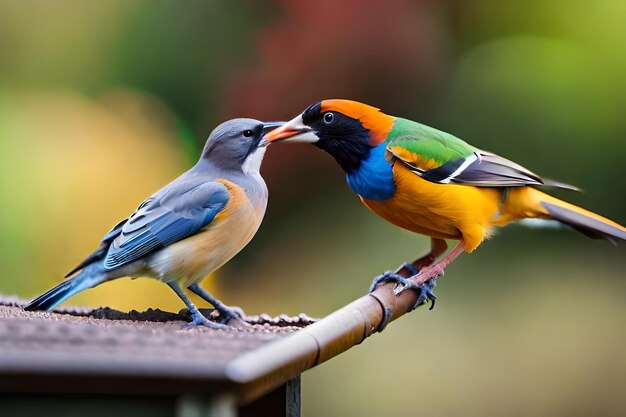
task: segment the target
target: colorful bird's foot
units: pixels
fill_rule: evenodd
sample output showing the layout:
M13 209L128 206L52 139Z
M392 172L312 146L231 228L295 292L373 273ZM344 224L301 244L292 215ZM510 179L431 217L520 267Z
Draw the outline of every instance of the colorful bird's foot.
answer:
M419 306L426 303L431 302L431 307L428 309L431 310L434 308L437 297L433 291L436 285L436 277L432 277L425 282L421 284L417 284L411 280L406 279L399 285L394 289L394 292L397 296L408 289L412 289L418 291L418 297L415 303L411 309L411 311L416 309Z
M387 271L374 278L371 284L369 289L369 293L372 293L380 284L388 282L394 282L399 285L403 285L406 278L400 275L395 272Z
M200 326L204 326L211 329L218 330L228 330L231 328L224 324L214 322L210 320L205 317L198 311L192 311L191 313L192 319L189 323L183 326L183 330L191 329Z
M420 271L414 267L414 265L408 262L404 262L403 264L398 267L395 271L386 271L382 274L374 278L371 285L370 284L369 293L373 292L381 283L388 282L394 282L397 284L403 285L406 278L417 275Z

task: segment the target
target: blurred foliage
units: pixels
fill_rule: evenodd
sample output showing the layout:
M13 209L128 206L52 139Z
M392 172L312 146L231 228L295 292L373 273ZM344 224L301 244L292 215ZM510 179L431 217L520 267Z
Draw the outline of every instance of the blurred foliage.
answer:
M3 199L0 205L0 252L2 292L13 291L27 295L53 285L67 272L71 262L79 262L98 244L98 239L120 220L128 216L144 198L175 177L186 165L176 138L176 124L169 110L159 101L137 92L110 90L95 101L76 93L56 91L19 93L5 92L0 96L0 174L3 179L2 189ZM113 304L146 308L154 301L167 300L171 309L178 305L167 291L155 290L168 296L151 300L140 287L130 292L112 284L78 295L73 301L77 303L98 304L111 300Z
M391 113L428 123L519 162L538 173L581 186L586 193L561 193L562 197L625 223L626 87L626 3L617 1L571 2L563 0L387 1L278 0L271 2L168 1L120 0L103 2L12 0L0 2L0 293L31 297L50 287L96 246L101 236L149 195L192 164L212 127L224 119L240 116L277 120L290 118L314 101L332 96L363 100ZM391 325L388 331L304 376L304 410L307 415L619 415L626 404L621 392L626 379L624 307L626 261L620 249L567 232L510 227L470 256L459 258L440 282L438 307L433 312L419 311ZM228 303L240 305L250 313L307 313L321 317L364 293L371 277L427 250L428 240L394 228L361 207L332 159L308 146L271 147L263 169L271 194L269 210L259 234L243 252L206 284ZM121 279L75 296L70 304L107 305L123 309L157 307L175 310L183 306L167 287L155 281Z

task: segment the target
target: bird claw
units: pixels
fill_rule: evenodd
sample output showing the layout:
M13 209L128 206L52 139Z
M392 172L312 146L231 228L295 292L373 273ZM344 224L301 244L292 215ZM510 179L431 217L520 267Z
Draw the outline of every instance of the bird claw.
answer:
M204 326L211 329L216 330L228 330L230 326L220 323L214 322L210 320L205 317L200 313L192 312L192 320L187 325L183 326L183 330L186 330L194 328L198 326Z
M411 309L411 311L415 309L419 306L430 301L432 303L429 309L433 310L437 297L433 291L436 285L436 278L443 275L443 271L436 276L438 277L433 277L420 285L416 284L408 278L402 276L395 272L387 271L382 274L374 278L369 290L370 293L374 291L381 283L388 282L395 282L394 294L398 296L407 289L413 289L419 292L419 295L415 303ZM417 275L418 271L410 264L407 263L402 266L410 270L411 272L416 271L412 276Z
M230 307L225 306L218 308L200 308L199 310L202 315L211 321L226 325L228 324L230 320L235 320L240 322L245 323L246 314L244 312L240 307L232 306Z
M231 320L236 320L245 323L245 319L246 315L244 311L239 307L233 306L231 307L224 307L217 309L219 313L219 317L217 318L217 322L226 325Z
M433 291L436 285L436 277L431 277L430 279L419 285L410 280L406 279L394 289L395 296L399 296L400 294L408 289L413 289L419 292L418 298L413 306L410 311L415 310L419 306L429 302L427 301L431 301L431 307L428 309L431 310L434 308L437 297ZM441 274L437 275L440 276Z
M369 289L369 293L371 293L381 284L385 282L394 282L399 285L404 284L406 278L394 272L390 271L385 271L380 275L374 278L371 284Z
M405 262L394 271L385 271L380 275L374 278L371 285L370 284L369 293L373 292L377 287L379 285L384 282L394 282L399 285L403 285L408 277L414 276L419 273L419 269L415 267L413 263ZM409 272L407 277L406 272Z
M418 275L419 271L413 264L406 262L394 272L387 271L373 279L369 292L372 293L381 283L388 282L395 282L394 294L398 296L409 288L418 291L418 297L415 303L409 311L415 310L419 306L426 303L431 302L430 311L434 308L437 297L433 291L436 285L436 279L444 274L443 270L433 276L423 283L419 285L409 278ZM405 277L399 273L404 269L411 273L410 277Z

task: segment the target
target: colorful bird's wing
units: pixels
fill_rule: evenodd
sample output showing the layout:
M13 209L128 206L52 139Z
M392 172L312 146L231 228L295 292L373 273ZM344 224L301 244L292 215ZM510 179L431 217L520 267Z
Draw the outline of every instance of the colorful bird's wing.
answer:
M388 156L396 158L420 171L424 172L441 166L452 161L463 160L471 156L475 150L472 146L450 134L410 120L400 118L396 118L394 125L387 138L387 146Z
M480 150L473 147L460 139L439 130L404 119L398 119L387 140L387 158L391 160L398 160L422 178L432 182L443 184L460 184L487 187L502 187L532 185L537 186L549 186L577 190L574 186L543 178L518 164L492 153Z
M228 189L221 182L209 182L187 187L182 184L172 184L144 202L134 214L123 224L119 233L111 243L103 263L107 269L114 269L136 260L164 247L195 234L212 222L215 217L227 204L229 197Z

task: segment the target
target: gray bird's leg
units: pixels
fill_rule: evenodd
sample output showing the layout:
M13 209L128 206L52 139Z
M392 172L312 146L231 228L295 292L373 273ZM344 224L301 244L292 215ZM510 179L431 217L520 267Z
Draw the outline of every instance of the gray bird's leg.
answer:
M180 287L177 282L173 281L167 283L172 289L186 305L190 312L192 316L192 321L183 327L186 329L201 325L205 326L212 329L228 329L229 327L223 324L213 322L204 317L197 308L191 301Z
M218 319L220 323L227 324L231 319L235 319L244 322L245 314L241 309L237 309L229 307L225 305L203 288L197 283L188 286L189 290L211 304L219 313L219 319Z

